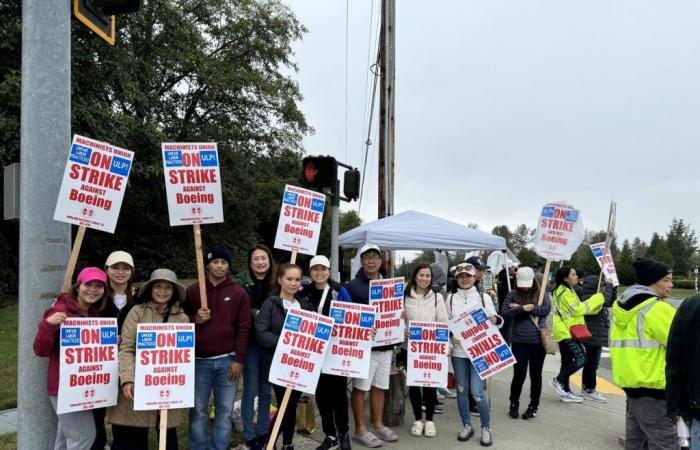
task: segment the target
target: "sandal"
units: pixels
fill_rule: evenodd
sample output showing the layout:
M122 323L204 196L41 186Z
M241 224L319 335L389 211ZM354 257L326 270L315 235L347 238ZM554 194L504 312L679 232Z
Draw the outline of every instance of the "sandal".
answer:
M436 427L434 422L432 421L426 421L425 424L424 429L424 433L425 437L427 437L431 438L436 436Z
M397 435L390 429L386 426L382 427L384 428L378 429L374 428L374 431L378 437L384 441L389 442L395 442L399 439Z
M374 448L381 447L383 444L382 440L381 440L371 432L368 432L362 436L353 435L352 440L366 447L370 448Z
M419 420L418 420L413 423L413 425L410 430L410 434L413 436L419 437L423 435L424 426L423 422Z

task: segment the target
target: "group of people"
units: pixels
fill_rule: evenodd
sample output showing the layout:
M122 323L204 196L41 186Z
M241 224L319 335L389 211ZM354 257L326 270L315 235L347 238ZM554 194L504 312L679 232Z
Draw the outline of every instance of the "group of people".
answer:
M115 317L118 321L120 386L117 405L106 409L59 414L55 449L103 449L107 442L105 419L112 427L112 449L148 449L148 428L159 428L159 412L133 410L136 328L139 323L195 323L195 406L189 410L189 444L192 449L228 449L232 430L232 412L241 377L243 382L241 410L246 446L251 450L261 450L269 438L269 415L272 391L280 405L286 389L268 382L270 367L288 308L299 308L329 316L331 300L368 304L370 280L381 278L382 249L369 243L359 250L361 268L344 287L330 278L330 261L320 254L311 259L309 266L310 283L303 285L304 270L292 263L276 266L269 248L259 243L248 251L248 268L231 277L231 256L223 246L213 246L205 256L207 308L203 307L198 282L184 289L171 269L156 269L138 291L134 287L135 262L130 254L119 250L109 255L103 268L84 267L70 291L61 293L40 322L34 344L35 354L49 358L47 392L55 408L59 377L59 329L67 317ZM608 282L599 294L598 276L585 277L581 284L575 270L565 266L556 271L553 289L541 291L542 277L530 267L504 268L500 274L510 278L512 289L487 290L482 287L484 265L476 258L471 258L452 268L445 287L436 277L435 265L417 264L406 283L403 320L445 322L478 305L485 309L490 322L501 329L516 359L510 390L509 416L528 420L537 416L542 387L542 370L546 353L544 342L550 312L553 317L553 334L561 354L561 371L551 382L563 402L606 401L596 390L596 371L602 347L608 344L609 319L606 307L612 306L615 321L609 334L615 382L628 393L627 438L629 443L670 441L673 426L649 422L663 409L666 347L675 309L660 300L671 294L671 268L655 261L641 260L634 263L639 284L632 287L615 303L615 290ZM353 379L348 403L348 379L337 375L321 374L315 395L325 438L316 450L350 450L352 440L371 449L399 439L396 433L383 423L385 393L389 387L391 368L400 345L372 347L368 379ZM449 349L461 425L456 439L468 442L475 433L470 411L479 413L481 446L492 446L491 416L485 383L478 375L457 337L452 336ZM433 420L438 403L437 388L409 387L409 398L415 420L409 429L412 436L436 437L437 431ZM673 371L676 389L669 398L668 415L698 415L698 404L680 393L689 379L685 352L666 368ZM283 450L292 450L297 406L301 393L292 391L285 413L279 418ZM176 429L184 411L170 410L167 426L168 449L178 449ZM521 416L518 402L528 371L531 379L530 402ZM584 368L582 395L575 394L569 386L570 375ZM682 337L690 324L675 325L677 342L687 346L692 337ZM592 336L584 343L579 337L577 329L584 324ZM209 434L210 404L212 394L214 420ZM354 419L354 433L350 436L349 405ZM365 401L369 401L369 423L365 422Z

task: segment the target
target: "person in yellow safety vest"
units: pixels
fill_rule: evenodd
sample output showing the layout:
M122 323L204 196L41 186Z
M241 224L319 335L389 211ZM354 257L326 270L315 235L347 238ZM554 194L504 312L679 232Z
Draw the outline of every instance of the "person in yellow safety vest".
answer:
M672 285L672 270L667 264L647 258L639 258L633 263L637 284L630 286L614 304L612 310L613 322L610 332L609 346L614 382L625 391L627 400L625 449L678 449L678 440L674 425L666 419L665 389L666 348L671 325L676 312L675 308L663 300L671 295Z
M573 339L569 329L574 325L585 325L584 315L595 314L600 311L604 303L604 296L600 293L595 294L583 303L573 289L578 284L578 277L576 271L571 267L564 266L557 270L555 277L555 285L552 295L553 327L554 339L558 342L561 356L561 364L559 374L549 384L559 393L561 402L570 402L579 403L583 402L583 397L570 391L569 377L582 368L586 361L586 353L582 342Z

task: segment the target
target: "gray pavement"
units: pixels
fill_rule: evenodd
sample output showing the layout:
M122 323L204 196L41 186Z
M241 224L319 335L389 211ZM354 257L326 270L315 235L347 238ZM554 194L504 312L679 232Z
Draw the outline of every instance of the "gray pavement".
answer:
M10 433L15 433L17 430L17 410L15 409L6 410L0 411L0 435Z

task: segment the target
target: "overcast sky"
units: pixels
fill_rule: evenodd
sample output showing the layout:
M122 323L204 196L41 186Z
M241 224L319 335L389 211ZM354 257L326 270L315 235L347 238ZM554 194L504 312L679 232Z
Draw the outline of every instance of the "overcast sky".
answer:
M688 0L566 0L426 1L400 0L397 6L396 147L396 180L395 213L414 209L462 223L476 222L486 231L499 224L534 226L542 204L563 199L581 210L586 228L598 230L606 228L610 198L618 202L617 230L621 239L639 236L647 242L654 231L665 232L674 216L699 226L700 159L700 3ZM361 166L367 122L368 45L372 28L371 60L375 58L379 0L350 0L349 5L348 124L346 140L346 1L286 0L308 32L294 47L299 72L294 75L305 98L300 107L316 132L305 141L308 154L330 154L355 166ZM371 146L361 215L365 221L376 220L377 144Z

